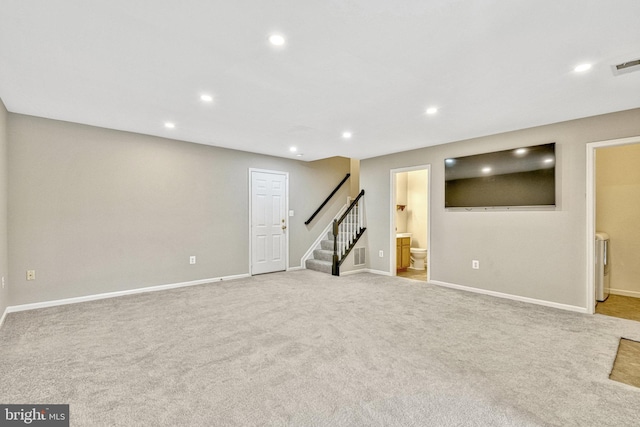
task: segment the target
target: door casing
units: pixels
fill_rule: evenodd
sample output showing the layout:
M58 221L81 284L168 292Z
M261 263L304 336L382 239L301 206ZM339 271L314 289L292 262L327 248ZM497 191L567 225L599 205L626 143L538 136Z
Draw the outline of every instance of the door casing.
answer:
M426 261L427 265L427 282L430 280L432 268L431 259L431 199L431 164L425 164L416 166L390 169L390 193L391 197L390 202L390 228L389 245L390 249L389 254L389 269L391 277L396 275L396 230L395 215L396 207L395 203L396 199L396 175L399 173L422 170L426 170L427 174L427 257Z
M586 312L590 314L595 314L595 251L596 205L596 150L600 148L627 145L640 143L640 136L586 143L586 249L587 267L586 276L587 280L586 285Z

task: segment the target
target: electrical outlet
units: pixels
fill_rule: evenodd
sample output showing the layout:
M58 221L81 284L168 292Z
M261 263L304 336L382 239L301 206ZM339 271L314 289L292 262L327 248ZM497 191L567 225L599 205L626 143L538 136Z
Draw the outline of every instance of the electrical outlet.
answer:
M479 269L480 267L479 260L472 260L472 269Z
M30 280L35 280L36 276L34 275L36 274L35 270L27 270L26 275L27 280L32 281Z
M384 255L383 250L380 250L379 253L379 257L381 257L381 259Z
M189 263L192 264L196 264L196 256L190 256Z

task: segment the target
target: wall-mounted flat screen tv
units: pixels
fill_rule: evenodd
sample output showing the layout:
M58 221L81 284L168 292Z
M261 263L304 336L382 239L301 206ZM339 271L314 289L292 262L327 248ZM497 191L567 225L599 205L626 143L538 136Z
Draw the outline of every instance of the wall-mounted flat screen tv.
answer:
M555 182L555 142L547 144L516 148L509 150L445 159L445 208L507 207L552 207L556 205Z

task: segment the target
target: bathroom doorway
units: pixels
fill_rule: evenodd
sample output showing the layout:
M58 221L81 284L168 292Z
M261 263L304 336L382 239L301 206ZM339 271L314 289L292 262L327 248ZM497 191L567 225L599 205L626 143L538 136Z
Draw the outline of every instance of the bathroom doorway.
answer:
M391 190L390 222L391 226L390 235L390 274L406 277L414 280L429 281L431 266L430 258L430 164L406 168L392 169L390 174Z
M601 270L594 278L596 301L595 313L640 321L640 267L636 261L640 252L640 224L634 220L640 212L640 172L637 167L640 157L640 138L631 138L598 144L593 151L592 175L593 179L592 198L594 215L592 228L597 236L606 236L609 241L607 257L596 256L596 265L599 258L607 260L608 272L603 275Z
M637 236L640 236L640 228L634 220L640 211L640 205L637 201L640 193L640 176L637 172L637 163L640 156L640 136L597 142L587 144L587 204L587 312L603 314L640 321L640 282L638 276L637 258L638 254ZM610 266L609 284L598 288L608 288L608 298L596 288L596 276L595 271L596 259L595 242L596 232L605 233L610 238L607 262Z

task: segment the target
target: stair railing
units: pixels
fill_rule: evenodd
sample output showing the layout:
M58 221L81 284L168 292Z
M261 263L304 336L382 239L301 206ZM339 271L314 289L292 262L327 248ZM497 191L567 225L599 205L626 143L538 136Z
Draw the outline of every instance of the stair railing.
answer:
M308 225L329 201L334 195L349 178L351 173L347 173L345 177L342 180L337 186L325 200L317 209L305 223L305 225Z
M364 223L363 207L360 200L364 195L366 191L362 190L359 194L340 218L334 220L332 233L334 241L333 256L332 275L339 276L340 267L365 230Z

